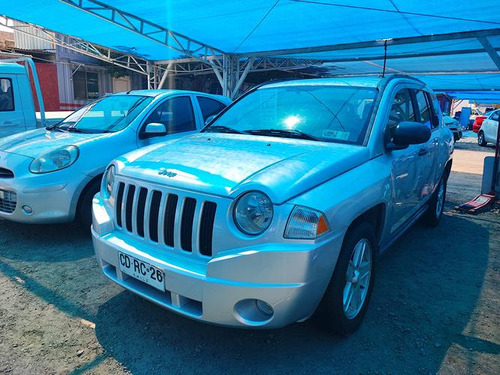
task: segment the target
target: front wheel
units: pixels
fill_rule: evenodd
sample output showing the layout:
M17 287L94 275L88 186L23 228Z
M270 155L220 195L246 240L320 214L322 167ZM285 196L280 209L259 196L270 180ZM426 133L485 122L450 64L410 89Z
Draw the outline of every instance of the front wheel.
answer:
M484 134L481 130L478 134L478 145L482 147L486 146L487 144L486 140L485 139Z
M375 262L376 237L372 226L367 223L360 223L348 231L333 274L319 307L317 315L322 326L332 333L344 335L351 334L359 327L367 310L373 287L375 272L374 266Z

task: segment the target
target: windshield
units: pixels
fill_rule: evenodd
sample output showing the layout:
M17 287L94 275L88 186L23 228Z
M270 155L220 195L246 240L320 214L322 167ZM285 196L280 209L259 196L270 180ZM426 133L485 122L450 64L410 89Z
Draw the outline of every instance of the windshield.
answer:
M113 95L94 102L79 109L50 129L56 129L64 131L70 131L86 133L99 133L116 132L121 130L128 126L132 121L154 98L150 97L129 95Z
M229 132L292 138L298 138L330 142L356 144L362 144L365 136L377 92L375 88L356 87L348 86L306 85L291 85L289 86L262 88L242 98L204 130L210 132Z

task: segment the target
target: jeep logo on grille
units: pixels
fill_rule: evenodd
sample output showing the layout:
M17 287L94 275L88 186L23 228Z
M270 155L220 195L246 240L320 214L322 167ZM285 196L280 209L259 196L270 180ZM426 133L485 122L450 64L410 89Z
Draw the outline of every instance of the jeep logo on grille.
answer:
M171 178L176 176L178 174L174 172L172 172L170 171L165 169L161 169L158 173L159 175L166 176Z

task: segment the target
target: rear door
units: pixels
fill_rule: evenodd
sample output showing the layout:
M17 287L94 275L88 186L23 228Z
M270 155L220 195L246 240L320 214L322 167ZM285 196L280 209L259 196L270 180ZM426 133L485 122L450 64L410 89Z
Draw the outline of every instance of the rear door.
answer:
M439 118L437 112L434 111L432 97L428 92L421 90L412 90L415 105L416 121L424 124L431 129L431 136L428 142L420 145L416 145L419 149L417 153L420 173L418 177L419 181L416 184L419 190L415 192L417 197L417 201L419 206L427 201L441 177L439 174L438 161L439 138L440 136L439 127Z
M0 137L2 137L21 132L26 130L22 104L19 91L19 87L17 83L17 79L15 75L0 75Z
M199 107L203 121L204 125L211 116L214 116L221 112L227 105L215 99L204 96L198 95L196 97Z

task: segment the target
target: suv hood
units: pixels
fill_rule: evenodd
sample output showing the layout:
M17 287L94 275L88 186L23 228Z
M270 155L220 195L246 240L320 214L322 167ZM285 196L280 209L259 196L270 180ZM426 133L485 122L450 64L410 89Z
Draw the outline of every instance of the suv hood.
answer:
M205 133L182 138L143 149L121 156L117 161L118 173L130 177L176 188L185 189L234 198L243 192L251 190L260 190L268 194L275 204L282 203L369 160L369 151L366 147L292 139L246 135ZM160 174L163 169L173 173Z
M45 129L35 129L37 130L27 131L0 139L0 151L11 153L28 157L35 158L64 146L75 145L79 145L89 140L107 136L108 134L90 134L74 133L55 131L49 131Z

